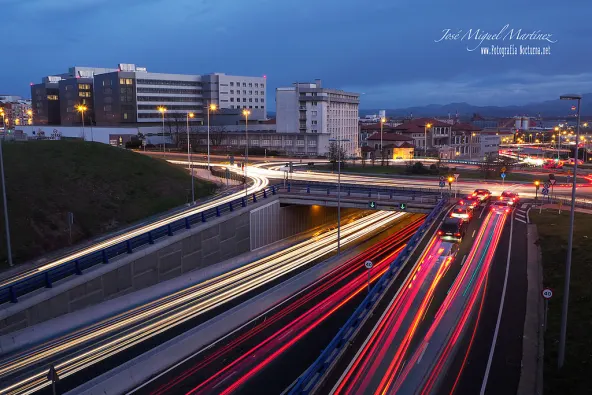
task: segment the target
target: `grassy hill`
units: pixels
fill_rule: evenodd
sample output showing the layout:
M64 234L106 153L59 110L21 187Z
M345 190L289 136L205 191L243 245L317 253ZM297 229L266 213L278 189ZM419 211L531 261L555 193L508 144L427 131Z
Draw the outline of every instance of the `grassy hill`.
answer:
M190 200L190 178L186 171L160 160L103 144L78 141L29 141L29 142L4 142L4 161L13 258L13 262L17 264L70 245L68 229L68 212L73 212L72 244L112 231L139 220L168 210L186 203ZM0 209L0 266L6 266L7 258L3 211ZM215 190L215 184L196 180L196 198L212 194Z

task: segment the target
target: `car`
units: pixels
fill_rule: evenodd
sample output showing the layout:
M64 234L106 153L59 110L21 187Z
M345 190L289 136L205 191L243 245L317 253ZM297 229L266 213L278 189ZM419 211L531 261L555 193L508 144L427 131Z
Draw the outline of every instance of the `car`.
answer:
M453 218L460 218L466 221L468 221L472 218L473 210L473 206L464 204L457 204L453 209L451 212L450 217Z
M469 194L466 198L459 201L458 204L463 205L467 205L472 207L475 208L479 207L479 200L477 197L470 195Z
M568 164L573 165L575 164L575 159L573 158L569 158L567 161ZM584 164L583 160L578 159L577 162L578 165L580 165Z
M500 196L499 200L508 202L509 205L513 205L517 204L519 200L519 196L517 193L509 191L504 191Z
M489 190L485 189L477 189L473 192L473 196L479 199L480 202L484 202L490 199L491 193Z
M491 206L491 210L495 213L497 214L508 213L510 212L512 207L507 201L499 200L500 201L495 201Z
M467 223L463 219L459 218L446 218L440 227L437 233L441 239L450 241L459 242L463 240L461 239L465 236Z

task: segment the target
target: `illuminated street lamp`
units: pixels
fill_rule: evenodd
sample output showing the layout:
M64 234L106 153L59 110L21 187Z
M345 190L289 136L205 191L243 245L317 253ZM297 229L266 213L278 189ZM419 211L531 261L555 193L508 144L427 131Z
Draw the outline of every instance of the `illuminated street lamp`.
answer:
M82 133L83 139L85 139L84 120L84 112L87 111L87 107L86 106L81 104L82 105L78 105L75 107L78 112L81 113L82 123ZM92 130L91 132L91 141L94 141L94 137L92 135Z
M245 118L245 132L246 136L245 157L245 164L244 168L245 172L244 171L245 179L245 197L247 197L248 193L247 194L248 188L247 176L248 158L249 143L248 134L248 118L251 112L247 109L243 109L242 114Z
M210 166L210 112L212 111L216 111L217 109L217 105L212 103L208 106L207 111L207 152L208 170L209 172Z
M383 159L383 125L386 121L387 120L383 117L380 121L380 147L381 159Z
M192 200L192 204L195 204L195 196L194 191L195 193L194 184L194 177L192 163L190 147L189 125L189 118L194 118L194 113L188 112L186 118L186 122L187 142L187 146L188 160L190 169L191 177L191 184Z
M165 107L161 106L160 105L157 109L162 115L162 126L163 144L163 157L165 157L165 131L164 127L165 117L165 113L167 110Z
M558 367L562 368L565 358L566 335L568 306L569 302L569 295L571 264L572 258L573 236L575 209L576 188L578 157L578 144L580 128L580 113L582 96L578 94L561 95L560 100L577 100L577 114L576 135L575 139L576 143L575 150L571 201L570 224L568 239L568 243L565 272L565 279L561 323L560 338L558 356Z
M5 228L7 244L7 258L9 266L13 266L11 249L11 245L9 225L9 221L7 205L6 186L5 182L4 169L3 155L2 140L5 139L6 131L6 123L4 109L0 107L0 115L3 117L4 135L3 139L0 139L0 168L2 188L3 198L3 204L5 223Z
M470 137L470 144L469 148L470 154L470 159L472 159L472 155L473 141L473 137L477 136L476 135L476 133L472 133Z
M433 124L429 123L428 123L424 125L424 157L427 157L427 129L431 128Z
M32 125L33 121L32 123L33 111L31 110L27 110L27 114L29 117L28 121L28 125Z

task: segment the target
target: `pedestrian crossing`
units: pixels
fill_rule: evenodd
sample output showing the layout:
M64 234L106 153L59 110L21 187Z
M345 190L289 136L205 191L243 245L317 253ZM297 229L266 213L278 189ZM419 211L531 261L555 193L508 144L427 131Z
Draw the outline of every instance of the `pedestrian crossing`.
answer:
M519 222L526 224L528 223L528 220L526 215L528 208L528 204L522 203L519 208L517 207L515 211L515 215L514 219Z

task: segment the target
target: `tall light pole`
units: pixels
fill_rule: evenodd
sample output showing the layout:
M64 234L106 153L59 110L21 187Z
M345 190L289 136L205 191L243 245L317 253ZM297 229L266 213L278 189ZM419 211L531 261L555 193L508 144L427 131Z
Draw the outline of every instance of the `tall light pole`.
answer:
M427 129L431 128L432 127L431 123L428 123L424 125L424 157L427 157Z
M2 120L3 135L3 139L5 139L6 133L6 122L4 110L3 108L0 108L0 116L2 116L3 122Z
M82 125L82 134L84 140L85 138L85 132L84 125L85 127L84 120L84 113L87 109L88 108L84 105L78 105L75 107L78 112L81 113ZM94 141L94 139L92 136L92 132L91 134L91 140Z
M2 143L2 139L0 139L0 168L2 188L3 198L3 204L5 223L5 228L7 244L7 253L9 266L13 266L11 249L11 245L9 223L7 204L6 188L4 172L3 151ZM4 115L3 110L1 113L4 120Z
M165 120L165 112L167 111L165 107L161 106L160 105L157 109L162 115L162 126L163 144L163 157L167 156L165 154L165 124L164 126Z
M247 176L248 158L249 142L248 133L248 118L250 114L250 111L246 109L243 109L242 113L245 118L245 132L246 136L245 157L244 173L245 177L245 197L249 196L248 195L248 185Z
M207 152L208 170L209 172L210 166L210 111L214 111L218 110L216 104L210 104L207 109Z
M338 163L338 208L337 217L338 221L337 234L337 253L339 256L340 252L340 198L340 171L341 165L340 167L341 155L341 142L348 142L351 140L347 139L338 138L336 139L332 138L328 141L337 143Z
M570 222L568 238L568 245L565 272L565 278L562 311L561 320L560 339L558 357L558 368L562 368L565 358L566 337L569 296L570 278L572 254L575 208L576 188L578 157L578 144L580 128L580 113L582 96L578 94L561 95L560 100L577 100L578 104L577 111L577 118L575 156L573 175L571 203Z
M470 155L470 159L472 159L472 153L473 143L473 139L476 135L476 133L471 133L470 140L469 149Z
M380 121L380 146L381 160L383 160L383 125L386 121L387 120L383 117Z
M191 153L190 146L189 125L189 118L194 118L194 113L189 112L186 117L186 121L187 141L187 152L189 165L190 169L191 179L192 204L195 204L194 177L192 163Z

